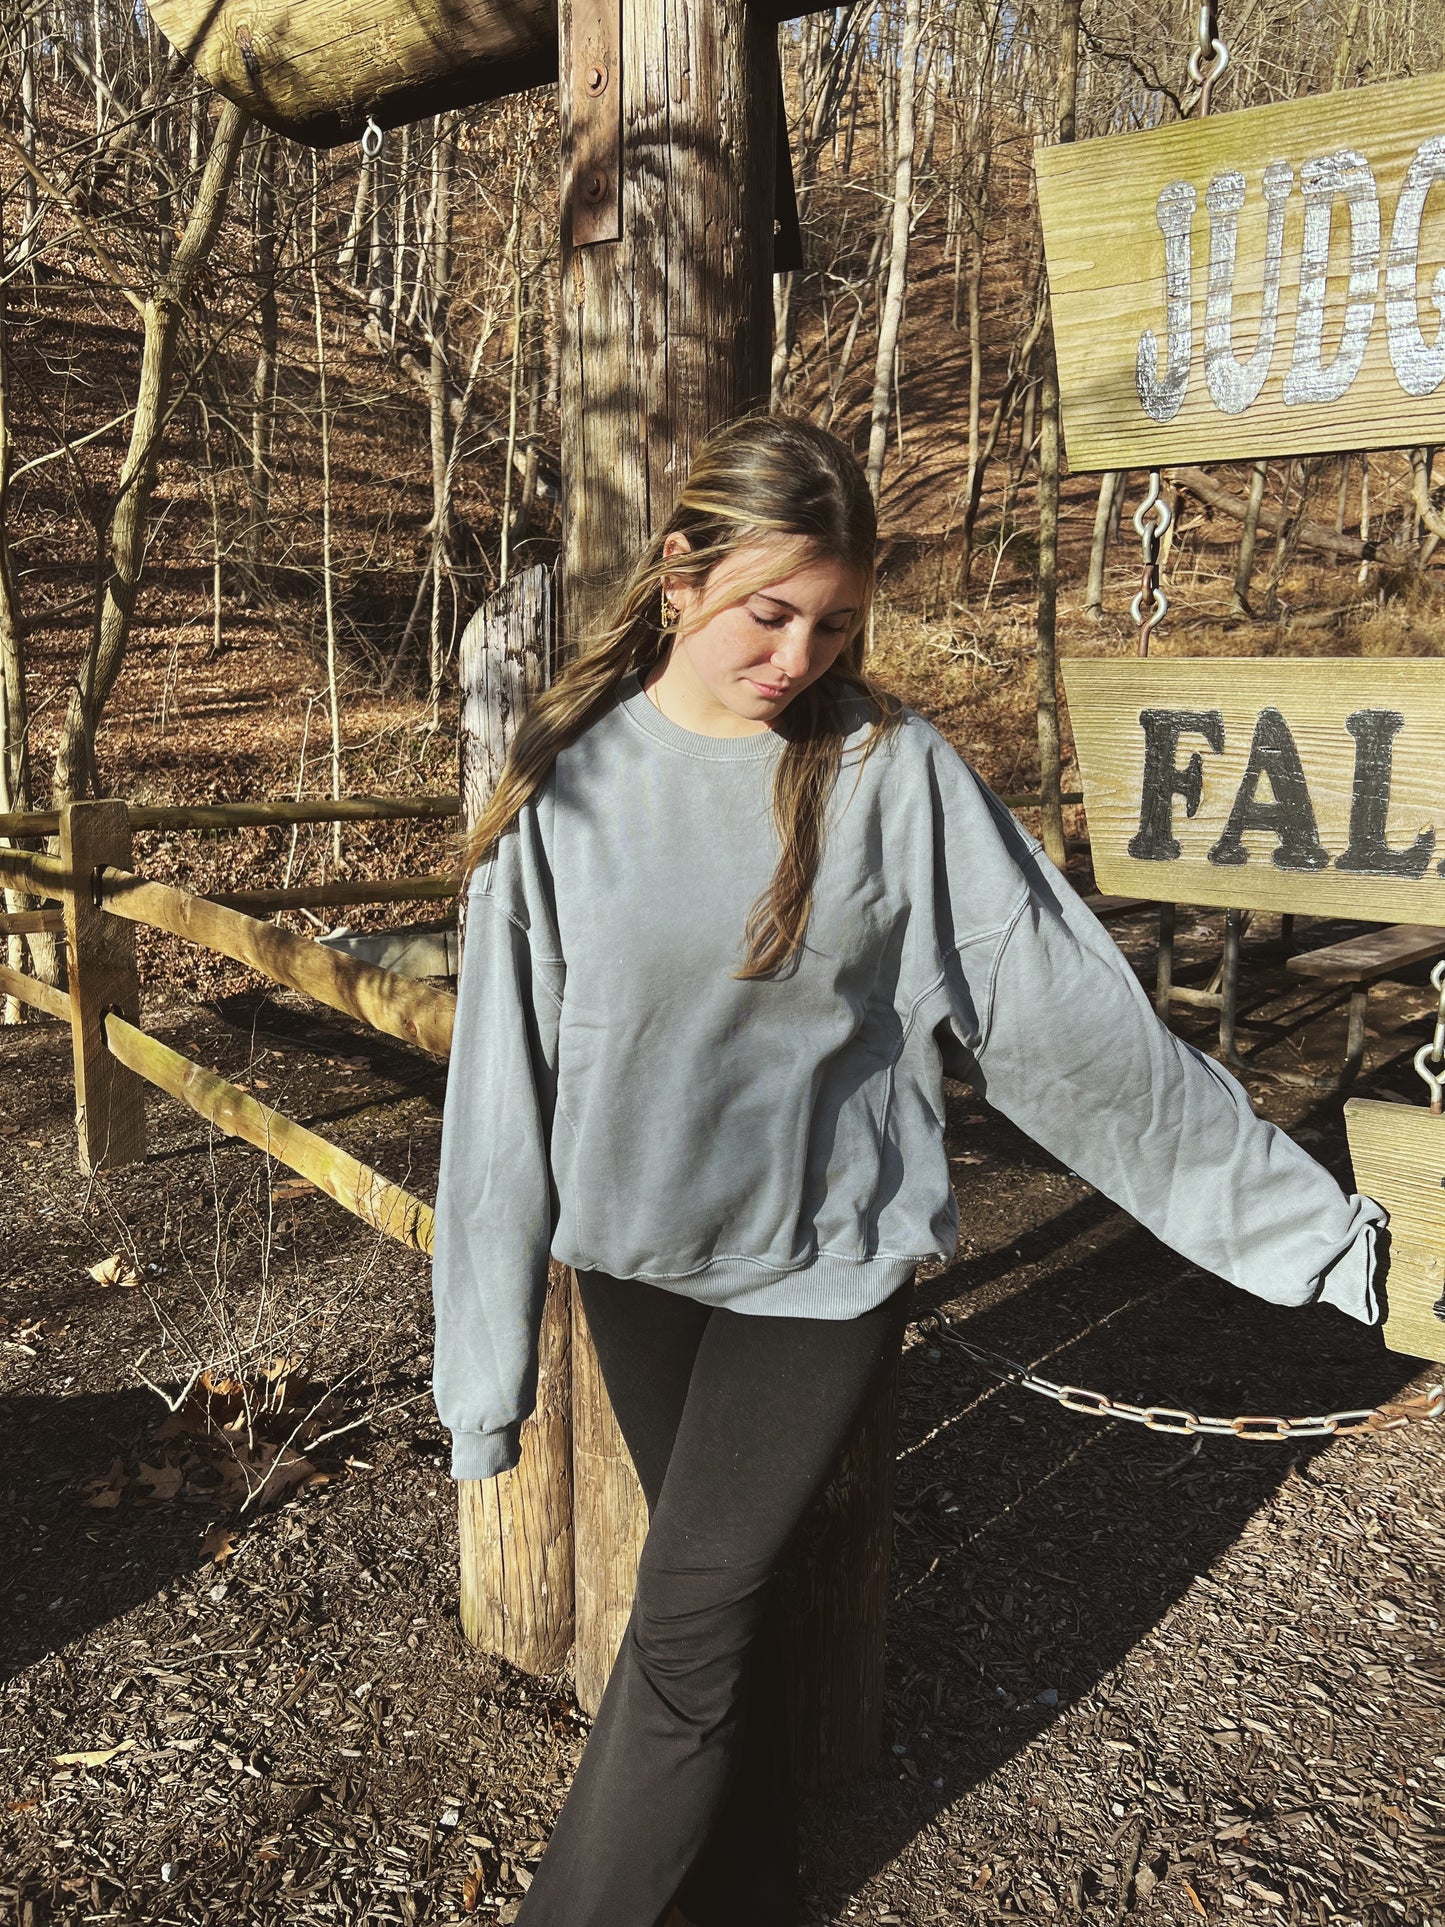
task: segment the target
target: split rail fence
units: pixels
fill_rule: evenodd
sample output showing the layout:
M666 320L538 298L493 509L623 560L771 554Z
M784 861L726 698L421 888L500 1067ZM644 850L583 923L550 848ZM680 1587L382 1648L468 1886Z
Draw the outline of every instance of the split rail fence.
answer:
M161 930L239 963L380 1033L447 1060L456 1004L452 992L355 959L263 920L288 907L451 899L458 879L437 875L279 890L242 890L205 895L136 873L132 837L140 829L225 831L259 825L459 816L459 796L164 808L133 807L117 800L74 802L56 813L0 814L0 837L58 838L58 854L0 845L0 887L53 906L0 913L0 936L48 933L65 941L67 989L0 963L0 992L70 1025L80 1163L86 1172L123 1167L146 1155L145 1090L150 1085L304 1177L377 1232L422 1255L433 1250L433 1207L327 1139L147 1032L141 1024L135 926ZM627 1620L647 1512L608 1400L571 1275L554 1264L542 1326L537 1410L522 1428L523 1464L502 1479L458 1484L461 1625L473 1643L533 1673L550 1673L571 1659L579 1701L594 1712ZM799 1786L813 1788L850 1776L876 1757L881 1737L884 1642L898 1384L896 1368L879 1393L784 1566L776 1611L788 1694L792 1765Z

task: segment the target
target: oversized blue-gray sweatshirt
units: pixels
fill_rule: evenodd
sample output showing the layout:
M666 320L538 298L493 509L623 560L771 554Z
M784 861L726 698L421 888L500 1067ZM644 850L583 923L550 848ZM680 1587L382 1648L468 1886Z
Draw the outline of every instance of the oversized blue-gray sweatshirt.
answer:
M847 1318L879 1304L923 1261L952 1254L960 1222L944 1147L944 1075L968 1081L997 1109L1187 1259L1268 1300L1292 1306L1322 1300L1369 1324L1380 1318L1373 1282L1378 1203L1342 1193L1334 1178L1281 1130L1256 1117L1239 1082L1161 1025L1125 958L1040 847L937 732L914 712L864 760L861 711L829 809L805 948L794 970L771 980L739 981L744 925L777 860L769 801L780 736L702 737L663 717L631 676L612 705L571 747L471 883L443 1129L434 1257L435 1405L453 1440L451 1476L488 1479L517 1463L519 1427L535 1403L538 1334L549 1259L651 1283L737 1312Z

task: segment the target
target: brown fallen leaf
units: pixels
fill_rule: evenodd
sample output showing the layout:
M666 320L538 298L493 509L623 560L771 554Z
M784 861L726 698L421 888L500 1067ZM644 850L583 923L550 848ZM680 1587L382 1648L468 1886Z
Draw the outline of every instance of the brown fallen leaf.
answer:
M223 1563L235 1550L236 1534L234 1530L223 1525L215 1525L207 1532L202 1542L202 1554L217 1563Z
M303 1178L294 1178L278 1183L271 1188L270 1196L273 1202L284 1202L294 1200L316 1192L318 1187L310 1181Z
M1182 1884L1187 1895L1195 1911L1202 1917L1207 1917L1207 1911L1197 1892L1188 1880L1184 1880Z
M180 1466L167 1464L153 1465L143 1460L138 1463L137 1484L149 1489L152 1499L158 1502L174 1499L179 1491L184 1480L184 1472Z
M121 1253L114 1253L89 1268L89 1275L101 1286L119 1286L132 1287L139 1286L141 1282L140 1276Z
M83 1483L80 1488L84 1504L95 1509L118 1506L124 1481L123 1461L118 1455L113 1461L108 1473Z
M53 1763L58 1765L73 1764L88 1766L103 1766L119 1754L135 1747L137 1741L129 1738L107 1749L69 1752L52 1756Z

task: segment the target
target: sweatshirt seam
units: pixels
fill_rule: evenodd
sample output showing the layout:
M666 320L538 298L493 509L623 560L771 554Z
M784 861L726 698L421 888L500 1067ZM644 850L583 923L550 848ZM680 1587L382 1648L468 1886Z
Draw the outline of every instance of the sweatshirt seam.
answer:
M989 1043L994 1022L997 984L1005 954L1031 899L1030 892L1026 884L1023 893L1012 915L1001 928L1001 936L988 974L985 997L985 1012L981 1019L978 1042L974 1052L975 1058L981 1058Z
M924 1263L936 1254L929 1253L878 1251L865 1258L826 1247L819 1247L811 1258L799 1264L783 1266L744 1253L716 1253L701 1265L684 1271L640 1270L633 1275L642 1280L667 1278L674 1279L701 1277L712 1269L730 1265L744 1265L780 1278L799 1275L813 1268L819 1258L827 1258L861 1270L868 1270L890 1263ZM603 1269L595 1261L583 1269Z
M623 698L617 705L618 711L636 732L659 747L699 762L725 764L765 763L780 753L776 743L765 742L756 749L725 751L710 751L677 741L670 735L655 729L632 711L629 698ZM703 741L746 742L748 738L707 738ZM681 730L680 724L671 727Z
M530 929L512 912L501 904L489 889L483 889L474 900L488 905L493 914L507 921L523 938L532 961L543 971L553 970L565 973L566 968L565 959L536 951L532 945ZM540 981L560 1010L562 1006L561 992L543 975Z
M964 937L943 953L937 975L915 999L909 1007L894 1064L900 1061L921 1011L946 984L948 966L965 951L997 938L1001 938L989 975L987 989L988 1019L981 1024L980 1049L992 1012L992 994L1000 957L1010 935L1028 902L1028 893L1026 888L1017 905L1003 921L983 931Z

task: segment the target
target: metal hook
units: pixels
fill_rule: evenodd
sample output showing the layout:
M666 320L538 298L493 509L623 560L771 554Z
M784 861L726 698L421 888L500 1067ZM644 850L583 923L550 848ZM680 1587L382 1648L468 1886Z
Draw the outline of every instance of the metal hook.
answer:
M1151 534L1156 542L1162 539L1173 519L1171 510L1162 495L1162 478L1160 470L1152 470L1149 475L1148 491L1133 516L1133 524L1141 539L1147 541Z
M375 160L381 151L383 140L383 131L373 116L369 116L361 138L361 149L364 157L369 161Z
M1415 1069L1429 1089L1431 1114L1438 1116L1445 1112L1445 957L1432 967L1430 981L1439 996L1439 1006L1432 1040L1419 1048L1413 1059ZM1437 1072L1427 1067L1432 1062L1440 1067Z

